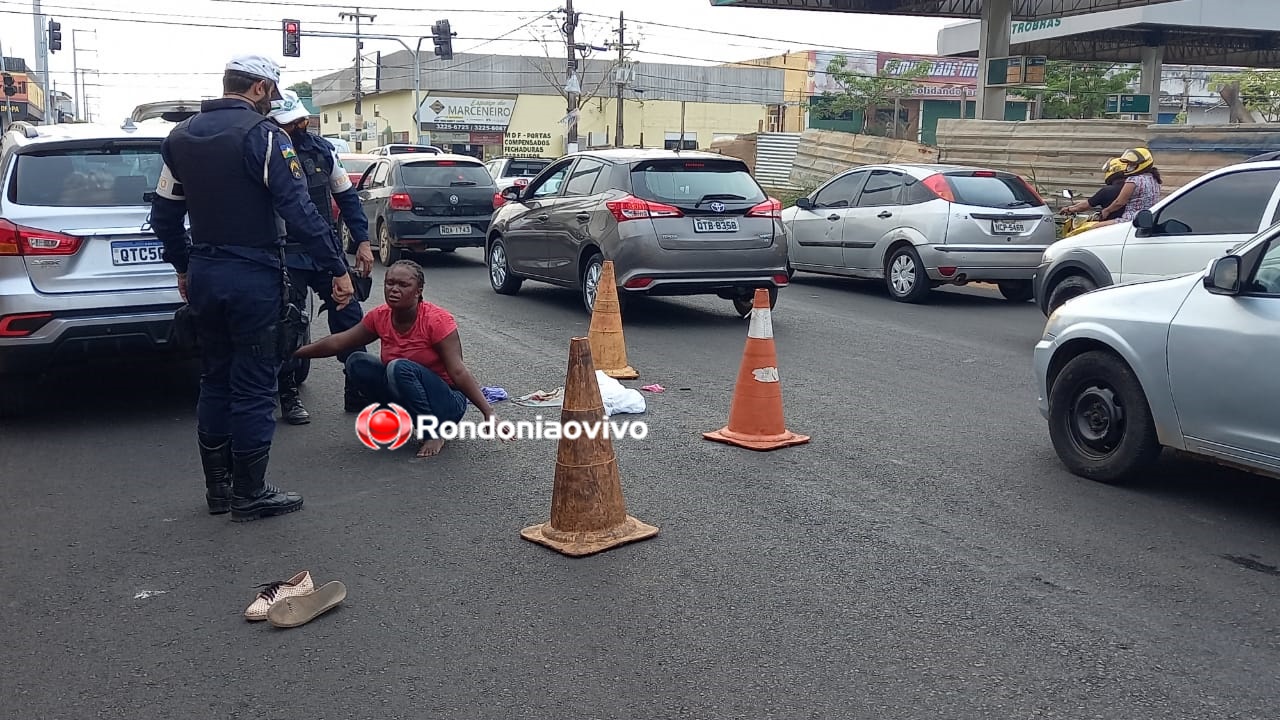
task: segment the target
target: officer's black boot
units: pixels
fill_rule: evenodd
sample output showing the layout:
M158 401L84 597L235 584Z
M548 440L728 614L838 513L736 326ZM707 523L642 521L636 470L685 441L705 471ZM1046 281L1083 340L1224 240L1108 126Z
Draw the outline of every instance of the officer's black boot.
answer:
M371 401L364 397L354 385L344 371L344 410L349 413L359 412L369 405Z
M251 453L237 453L233 455L233 496L231 504L232 521L243 522L294 512L302 507L303 499L299 494L280 490L265 481L270 451L270 447Z
M230 437L218 437L199 432L198 439L200 453L206 484L206 497L210 514L224 514L230 511L232 496L232 458Z
M309 413L300 402L297 384L294 381L294 376L292 372L285 372L279 379L279 395L282 419L292 425L302 425L310 422Z

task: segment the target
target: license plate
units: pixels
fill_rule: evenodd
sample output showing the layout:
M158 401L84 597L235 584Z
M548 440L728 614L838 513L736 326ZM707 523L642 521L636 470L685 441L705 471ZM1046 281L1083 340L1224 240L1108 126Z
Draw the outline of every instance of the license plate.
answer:
M125 265L156 264L164 262L163 256L163 243L156 241L144 241L116 241L111 243L111 248L113 264L118 266Z
M445 225L441 226L441 235L468 235L472 234L472 227L468 224L464 224L462 225Z
M737 219L705 218L694 218L694 228L695 232L739 232L739 225Z
M1021 234L1026 232L1026 223L997 220L993 222L993 232L996 234Z

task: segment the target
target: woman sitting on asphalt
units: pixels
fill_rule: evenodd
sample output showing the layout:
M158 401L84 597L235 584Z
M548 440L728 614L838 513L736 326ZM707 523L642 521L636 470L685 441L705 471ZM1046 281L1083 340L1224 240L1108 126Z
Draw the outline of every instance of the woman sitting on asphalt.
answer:
M294 355L299 358L326 358L380 340L381 357L365 352L352 352L345 364L346 372L354 387L373 402L400 404L414 417L433 416L442 423L460 421L465 414L468 400L482 412L486 420L494 417L494 411L484 396L481 387L463 363L458 327L454 318L447 310L423 300L424 272L418 264L409 260L400 260L387 269L384 280L384 304L367 313L359 325L300 348ZM444 439L431 438L423 441L416 457L434 456L443 449Z

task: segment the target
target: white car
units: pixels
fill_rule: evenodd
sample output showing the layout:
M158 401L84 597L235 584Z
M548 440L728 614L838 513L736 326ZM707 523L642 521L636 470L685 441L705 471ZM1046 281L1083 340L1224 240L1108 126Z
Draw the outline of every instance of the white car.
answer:
M1044 253L1034 279L1036 303L1046 316L1069 299L1104 286L1164 278L1202 270L1206 264L1280 221L1280 161L1245 162L1212 171L1183 186L1128 223L1118 223L1091 230L1053 243Z

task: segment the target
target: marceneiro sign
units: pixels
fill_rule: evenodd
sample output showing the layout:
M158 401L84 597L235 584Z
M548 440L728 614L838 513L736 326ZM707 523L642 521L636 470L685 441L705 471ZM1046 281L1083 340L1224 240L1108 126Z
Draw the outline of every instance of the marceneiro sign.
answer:
M508 99L432 96L425 98L419 109L419 120L425 130L450 131L504 132L510 123L516 104L516 99Z

